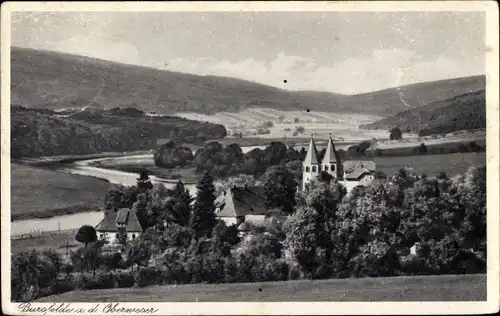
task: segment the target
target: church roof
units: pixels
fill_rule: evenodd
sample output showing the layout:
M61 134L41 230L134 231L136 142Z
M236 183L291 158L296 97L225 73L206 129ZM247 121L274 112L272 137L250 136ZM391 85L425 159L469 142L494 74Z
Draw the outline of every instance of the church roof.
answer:
M340 161L340 159L334 145L332 139L330 134L330 136L327 145L327 146L322 162L324 164L335 163L339 163Z
M319 157L316 147L315 143L312 137L311 136L311 141L310 141L307 153L305 158L303 162L304 165L320 164Z

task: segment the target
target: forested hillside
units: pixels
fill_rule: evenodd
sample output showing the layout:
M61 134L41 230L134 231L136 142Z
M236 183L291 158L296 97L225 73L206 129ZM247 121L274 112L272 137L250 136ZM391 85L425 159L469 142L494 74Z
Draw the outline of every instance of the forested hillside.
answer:
M226 136L226 129L221 125L194 121L176 117L146 117L143 112L132 109L113 109L109 111L90 109L67 115L60 115L50 110L44 109L29 109L19 106L13 106L11 110L11 154L13 158L45 156L71 154L84 154L108 151L128 151L146 149L154 149L157 138L163 138L168 137L194 143L212 139L222 138Z
M438 102L434 102L419 108L408 110L370 124L361 125L360 128L367 129L389 129L398 126L405 132L415 132L422 136L433 134L449 133L460 130L468 130L486 128L486 113L485 90L480 90L470 93L464 94Z
M11 90L12 103L32 108L80 108L88 106L104 109L116 107L132 107L164 114L172 114L178 112L190 112L211 114L223 111L236 112L255 107L283 110L305 110L340 113L370 114L380 116L390 116L409 108L421 106L428 103L484 88L485 76L451 79L415 84L355 95L344 95L327 92L307 91L288 91L248 81L232 78L212 76L202 76L122 64L80 56L37 50L13 47L11 53Z

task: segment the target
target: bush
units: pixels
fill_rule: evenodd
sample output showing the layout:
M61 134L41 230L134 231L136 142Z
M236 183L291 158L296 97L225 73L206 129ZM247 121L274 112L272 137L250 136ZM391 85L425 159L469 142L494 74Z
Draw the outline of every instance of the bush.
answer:
M395 127L390 130L390 140L401 140L402 138L402 131L397 127ZM423 134L422 136L424 136Z
M121 254L122 253L116 252L112 253L105 253L101 254L99 259L100 261L101 266L102 266L109 270L115 270L123 267L123 260Z
M141 267L135 274L135 284L139 287L143 287L153 285L158 285L163 283L163 274L161 270L159 268L155 267Z
M409 255L400 258L401 270L402 275L408 275L412 276L417 275L430 275L439 272L434 269L426 259L413 255Z
M278 259L276 260L269 260L265 266L264 270L265 274L265 281L284 281L288 280L288 278L290 271L288 264L283 260L282 259Z
M54 282L50 288L51 295L60 294L71 291L76 290L77 286L75 278L71 277L64 280L58 280Z
M272 121L266 121L265 123L264 121L263 127L266 128L270 128L274 126L274 125Z
M295 264L296 265L292 265L289 269L288 279L291 280L297 280L301 279L302 275L299 266Z
M78 278L77 285L78 289L86 290L97 289L103 289L114 288L114 278L112 272L99 272L94 276L87 274L80 274Z
M267 128L258 128L257 130L257 134L261 135L262 134L269 134L270 132L271 131Z
M305 128L302 126L297 126L295 130L298 134L303 134L305 132Z
M128 288L134 286L135 282L135 280L134 276L131 272L127 271L122 271L124 272L117 272L115 275L116 287L121 288Z

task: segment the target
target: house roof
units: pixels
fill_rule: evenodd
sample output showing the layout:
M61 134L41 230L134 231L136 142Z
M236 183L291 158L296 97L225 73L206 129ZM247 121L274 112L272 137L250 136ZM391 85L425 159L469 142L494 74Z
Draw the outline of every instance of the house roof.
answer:
M130 211L129 209L120 209L117 213L116 220L116 224L127 224L127 222L129 217Z
M370 171L372 172L376 170L376 166L375 162L371 161L358 161L351 160L347 161L343 161L343 167L346 174L350 173L356 169L362 168L361 169L365 168Z
M326 150L322 162L324 164L335 163L340 162L340 159L337 152L330 134L330 137L328 141Z
M345 173L347 174L343 177L347 180L357 180L361 178L362 178L363 175L372 173L369 170L365 168L356 168L349 173Z
M234 187L229 189L223 193L215 200L216 214L217 217L235 217L249 215L266 215L267 211L266 200L263 187L251 186L245 187Z
M105 210L103 219L96 227L96 231L117 232L117 223L122 223L126 225L126 232L142 232L141 226L139 222L135 212L127 208L124 208L119 210Z
M303 162L304 165L319 164L320 164L319 157L315 143L312 137L311 138L306 156Z

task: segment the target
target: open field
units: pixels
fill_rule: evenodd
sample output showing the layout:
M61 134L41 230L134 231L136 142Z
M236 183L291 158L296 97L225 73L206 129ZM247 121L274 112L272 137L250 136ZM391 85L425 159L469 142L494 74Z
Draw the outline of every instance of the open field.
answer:
M83 245L75 241L76 230L68 230L70 231L59 232L47 232L42 235L30 237L22 238L11 238L11 251L13 254L25 250L29 250L33 249L38 251L42 251L52 249L56 251L64 258L66 257L66 246L68 247L68 251L74 250Z
M285 111L272 109L256 108L251 108L237 113L225 112L219 112L212 115L208 115L190 112L181 112L174 114L177 116L200 121L205 121L217 124L223 124L231 135L240 131L246 139L248 137L252 138L257 137L264 139L282 139L285 137L293 140L306 138L312 134L318 137L327 137L331 133L334 138L341 140L359 140L364 139L388 137L387 131L367 130L362 130L358 128L359 125L377 120L378 116L363 114L341 114L325 112L311 111ZM270 131L265 134L260 134L256 131L267 122L271 122L273 126L264 127ZM298 127L304 128L304 132L294 135ZM293 122L296 118L299 122Z
M105 193L110 188L111 184L103 180L79 175L70 174L18 164L11 164L11 220L18 220L32 218L42 218L51 217L57 215L70 214L95 210L100 205Z
M471 167L486 166L486 154L483 152L479 153L462 153L448 154L430 155L410 156L388 157L374 157L360 158L357 160L373 160L376 164L376 169L385 173L389 176L393 175L400 169L406 167L410 167L418 172L425 173L429 176L434 176L443 171L449 176L453 176L459 174L463 174Z
M378 149L394 149L412 147L418 146L422 143L429 147L434 146L446 147L449 146L455 146L460 143L467 144L468 142L475 141L479 146L484 146L486 142L486 131L471 131L469 132L465 131L460 133L458 132L448 134L445 136L438 135L419 137L413 135L407 136L408 134L403 134L403 140L392 140L386 139L378 140L375 146Z
M60 295L50 296L37 300L41 302L184 302L224 302L247 301L269 302L276 301L477 301L486 300L486 275L444 275L438 276L380 278L315 280L308 280L277 282L228 284L205 284L157 286L142 288L131 288L77 291L68 292Z

